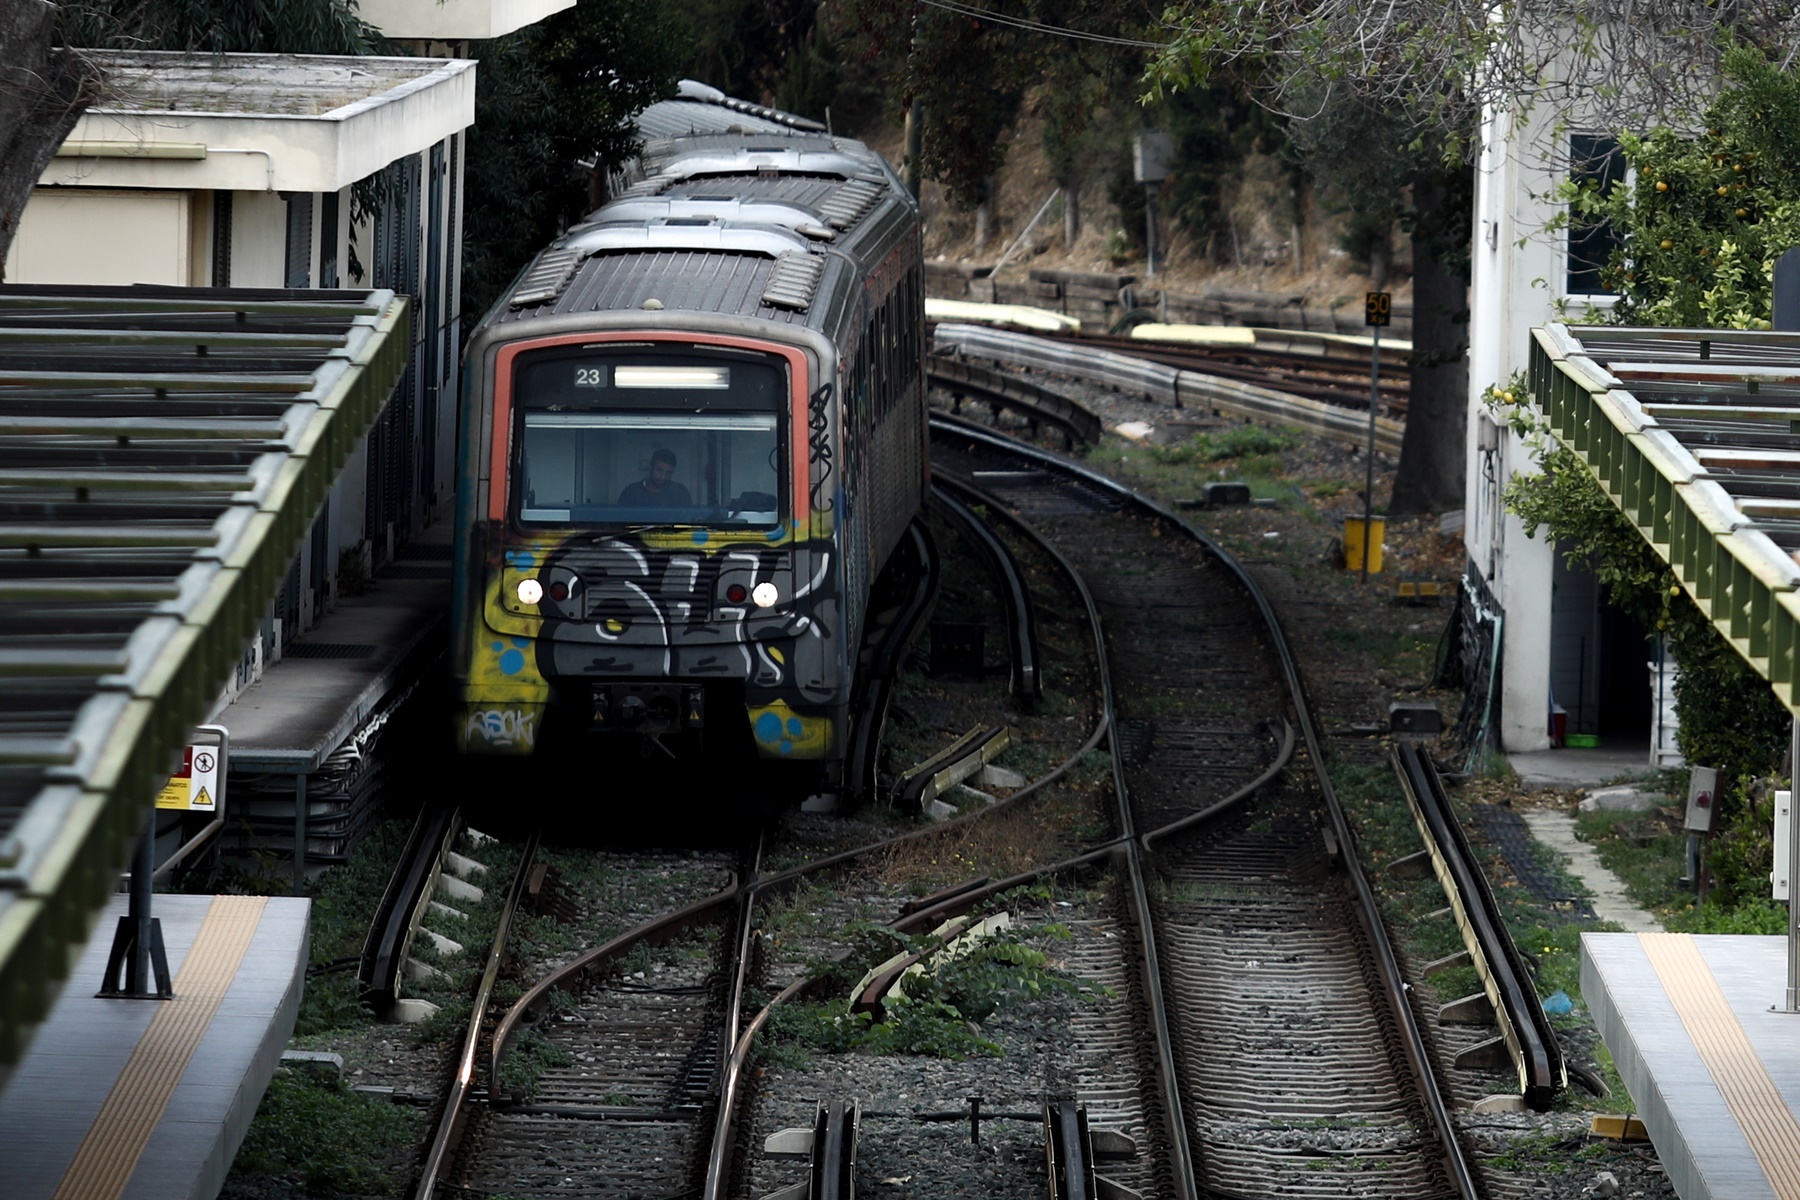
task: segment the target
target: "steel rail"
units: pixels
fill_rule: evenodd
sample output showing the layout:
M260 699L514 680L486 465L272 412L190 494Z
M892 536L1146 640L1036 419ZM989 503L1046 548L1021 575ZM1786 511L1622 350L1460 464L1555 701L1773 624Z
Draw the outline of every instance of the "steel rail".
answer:
M526 840L515 875L504 901L477 991L449 1093L435 1133L424 1160L414 1192L414 1200L429 1200L434 1195L438 1177L448 1155L459 1142L466 1118L468 1100L472 1092L476 1060L483 1027L518 905L526 890L541 835L534 831Z
M1175 408L1210 409L1254 420L1291 426L1360 448L1368 433L1367 400L1355 407L1304 397L1273 387L1165 365L1126 353L1086 346L1066 338L1052 338L952 323L939 323L934 334L934 346L1080 378L1118 390L1133 392ZM1404 436L1404 422L1392 417L1376 417L1376 447L1388 454L1399 454Z
M1557 1093L1567 1087L1567 1073L1558 1039L1528 977L1521 954L1503 920L1485 874L1475 865L1466 837L1449 804L1435 765L1414 746L1403 742L1394 749L1395 766L1436 875L1450 903L1471 960L1481 980L1517 1073L1522 1097L1534 1111L1548 1111Z
M1207 534L1170 509L1109 476L1047 450L1032 446L974 423L933 414L932 426L1061 472L1157 516L1186 533L1232 573L1261 614L1287 685L1310 760L1331 820L1330 834L1357 901L1356 910L1372 951L1427 1120L1440 1148L1440 1160L1451 1182L1464 1200L1477 1200L1479 1194L1468 1159L1456 1137L1446 1101L1432 1069L1424 1037L1408 999L1409 991L1381 916L1377 898L1356 856L1355 840L1325 764L1325 754L1304 683L1277 614L1260 587L1240 562Z
M1011 669L1010 686L1014 695L1029 700L1039 699L1042 694L1035 607L1020 564L1010 550L956 493L960 489L957 481L939 478L933 482L932 499L968 536L996 576L1007 615Z
M429 904L445 856L462 828L459 808L451 803L434 803L421 808L398 863L379 902L358 962L358 980L362 994L381 1014L398 999L400 981L408 951L420 921Z
M959 400L965 395L1021 413L1032 423L1044 422L1055 426L1063 433L1066 444L1072 447L1077 442L1091 444L1099 441L1103 430L1101 418L1075 401L1038 385L952 359L930 356L927 360L927 378L930 383L958 395Z
M900 598L893 618L883 630L880 642L870 651L866 662L860 662L851 703L855 718L846 755L842 785L852 799L873 799L878 793L877 771L880 739L901 661L935 600L941 576L941 563L933 540L920 519L913 520L901 545L909 547L917 565L906 593Z

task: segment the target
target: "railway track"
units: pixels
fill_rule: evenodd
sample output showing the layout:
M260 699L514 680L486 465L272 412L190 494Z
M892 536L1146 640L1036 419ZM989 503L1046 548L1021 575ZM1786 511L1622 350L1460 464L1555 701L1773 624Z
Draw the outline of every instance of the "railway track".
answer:
M1348 347L1341 351L1311 353L1246 345L1181 345L1121 336L1094 334L1060 335L1077 344L1143 359L1180 369L1246 382L1367 412L1369 397L1369 355ZM1384 355L1378 394L1384 416L1404 417L1411 386L1402 355Z
M1325 776L1297 676L1267 609L1234 564L1175 516L1015 442L954 422L935 422L935 453L944 489L1039 532L1076 581L1089 580L1115 688L1089 746L1111 731L1120 808L1114 835L1074 858L1005 880L974 883L897 921L915 933L1028 879L1110 876L1111 904L1070 914L1069 970L1104 987L1107 998L1070 1014L1068 1056L1048 1071L1037 1135L1063 1176L1053 1195L1171 1196L1475 1196L1473 1176L1452 1131L1416 1022ZM471 1116L446 1115L441 1128L463 1133L462 1149L434 1151L420 1195L441 1194L754 1196L797 1184L762 1167L757 1152L780 1129L804 1124L812 1195L844 1195L862 1134L863 1102L852 1086L771 1100L739 1075L771 1013L741 1006L748 964L758 963L778 1002L812 985L793 947L777 953L757 936L760 906L800 882L889 852L902 840L943 836L943 827L855 848L758 880L752 863L735 883L555 966L500 1021L477 1020L456 1074ZM524 1046L544 1064L529 1088L515 1087L505 1060ZM992 1100L988 1121L1029 1122L1029 1096ZM682 955L646 960L644 947L680 934ZM874 1120L917 1122L957 1115L875 1111ZM905 1178L932 1179L930 1164L909 1147ZM854 912L819 916L840 929ZM1097 1146L1113 1155L1092 1174Z
M1113 661L1118 725L1115 746L1125 832L1156 858L1145 866L1146 933L1141 968L1148 1012L1167 1009L1176 1077L1162 1082L1162 1106L1173 1132L1159 1193L1179 1197L1207 1194L1325 1196L1364 1194L1375 1180L1389 1197L1476 1194L1373 899L1355 864L1293 665L1270 613L1247 578L1195 530L1107 480L963 423L934 418L934 465L982 485L1038 527L1091 584ZM1274 730L1293 711L1309 770L1271 778L1253 804L1221 821L1197 822L1200 814L1220 809L1279 754Z

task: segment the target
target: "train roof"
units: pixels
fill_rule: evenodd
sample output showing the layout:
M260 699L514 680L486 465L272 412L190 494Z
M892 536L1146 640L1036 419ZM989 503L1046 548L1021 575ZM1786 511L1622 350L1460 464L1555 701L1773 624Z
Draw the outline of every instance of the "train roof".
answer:
M813 120L728 96L719 90L693 80L681 80L676 97L652 104L636 118L636 127L645 139L680 137L708 133L769 132L773 133L824 132L826 127Z
M652 301L665 310L745 317L822 328L847 309L853 287L905 236L914 236L915 205L884 158L858 141L833 137L813 122L728 98L686 83L683 96L650 106L638 125L651 138L623 176L636 181L543 252L520 278L487 323L504 326L545 316L637 309ZM739 125L721 129L726 116Z

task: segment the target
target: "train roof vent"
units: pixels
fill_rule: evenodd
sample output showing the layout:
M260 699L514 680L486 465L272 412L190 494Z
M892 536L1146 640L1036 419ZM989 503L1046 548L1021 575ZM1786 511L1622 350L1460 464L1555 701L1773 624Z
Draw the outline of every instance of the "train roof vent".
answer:
M552 247L546 251L531 268L509 300L511 308L519 308L555 299L567 285L574 272L586 255L586 251L573 247Z
M885 190L878 184L862 180L854 180L835 190L820 207L821 214L831 226L844 230L854 225L870 211Z
M808 243L800 234L786 228L764 225L735 225L725 222L710 222L699 225L679 225L671 222L643 221L627 223L599 223L569 234L568 247L585 255L613 252L638 252L662 249L752 254L776 258L797 250L803 251Z
M678 96L683 99L717 105L734 111L748 114L802 131L823 132L827 128L823 124L791 113L731 97L713 87L693 80L683 79L678 84Z
M665 187L685 180L710 176L770 173L834 176L850 181L864 180L878 184L885 181L877 166L867 159L840 151L784 149L770 151L726 150L708 148L675 155L658 167L655 173Z
M604 224L645 221L684 226L703 225L721 221L741 225L776 225L791 229L815 240L832 240L837 232L828 225L823 210L790 202L763 200L745 200L732 196L669 196L636 197L610 202L575 229L575 233Z
M761 298L764 303L773 307L802 311L808 309L816 293L824 268L824 258L802 252L790 252L780 255Z

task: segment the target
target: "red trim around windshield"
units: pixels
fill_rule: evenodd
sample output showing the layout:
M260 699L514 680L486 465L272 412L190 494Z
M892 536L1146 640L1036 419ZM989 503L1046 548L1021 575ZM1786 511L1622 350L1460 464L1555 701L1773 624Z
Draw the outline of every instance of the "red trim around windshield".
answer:
M513 366L519 354L552 347L617 342L660 342L677 344L724 346L780 355L790 365L790 411L791 497L793 518L804 525L810 518L808 375L804 353L795 347L732 336L670 331L608 330L505 343L498 352L494 388L488 517L495 521L505 521L511 460Z

